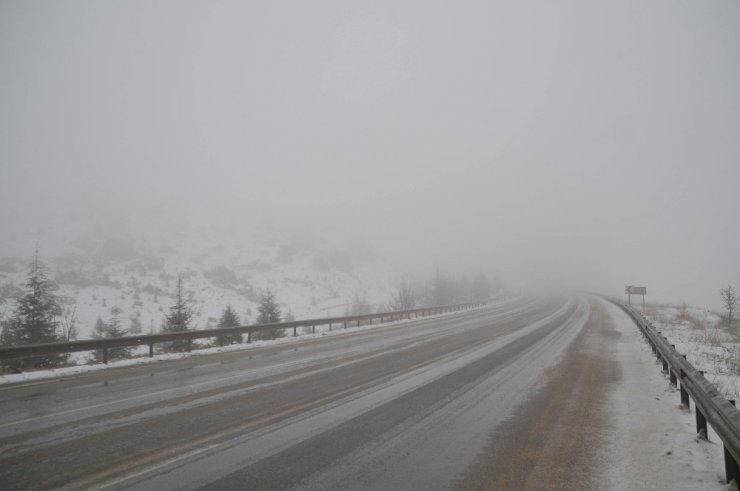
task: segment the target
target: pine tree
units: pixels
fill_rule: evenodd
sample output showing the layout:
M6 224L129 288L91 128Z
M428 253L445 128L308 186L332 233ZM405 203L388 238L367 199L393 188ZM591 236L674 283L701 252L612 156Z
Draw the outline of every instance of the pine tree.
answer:
M138 310L130 319L130 326L128 330L130 335L134 335L142 333L143 329L143 324L141 318L141 314Z
M281 313L273 292L269 289L267 289L261 298L261 302L258 311L257 324L263 324L280 322L281 317Z
M62 337L57 334L58 320L62 310L59 299L55 294L58 286L49 278L47 269L40 258L37 250L30 265L24 293L18 300L12 316L3 326L2 343L9 345L22 345L60 342ZM12 362L14 367L51 366L62 364L67 359L67 355L52 355L48 356L31 358Z
M129 334L128 330L123 328L121 318L122 310L118 307L114 306L110 311L111 315L110 321L106 322L99 316L94 327L93 339L103 339L120 338ZM131 351L129 347L116 347L108 349L108 359L125 358L129 356ZM104 357L103 350L96 350L93 357L98 361L102 361Z
M280 322L281 318L281 314L280 309L276 301L274 293L268 288L262 296L260 304L258 308L258 315L256 320L257 324L264 324ZM265 339L271 339L284 336L283 330L275 330L273 331L263 331L253 333L253 337L258 340Z
M238 315L234 309L229 304L223 311L218 324L218 328L237 327L240 325L240 320ZM235 334L233 335L217 336L217 341L219 346L234 344L242 342L242 334Z
M178 332L185 332L191 330L191 323L194 316L194 312L189 303L185 297L185 293L183 287L182 275L178 275L175 297L175 304L170 309L170 313L166 315L162 330L169 333ZM176 350L180 350L186 345L186 341L178 341L172 343L171 347Z

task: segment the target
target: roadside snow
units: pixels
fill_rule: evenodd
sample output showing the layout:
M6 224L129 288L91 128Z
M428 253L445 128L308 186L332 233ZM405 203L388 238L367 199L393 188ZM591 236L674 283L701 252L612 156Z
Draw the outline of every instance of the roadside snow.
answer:
M148 346L139 347L138 357L111 361L108 365L100 363L94 364L87 364L12 374L0 375L0 385L62 377L88 372L104 370L111 368L147 364L180 359L192 356L200 356L218 353L248 350L266 346L289 343L300 342L327 336L335 336L404 323L415 322L417 319L403 319L397 321L356 326L348 325L347 329L336 325L330 331L328 325L317 325L314 333L299 332L297 337L292 337L292 329L288 330L285 337L272 340L256 340L251 343L234 344L229 346L195 349L189 353L170 353L156 354L151 358L143 352L148 353ZM88 358L87 352L73 353L81 359ZM424 320L451 314L439 314L424 317Z
M688 361L699 370L704 371L707 379L714 384L725 397L732 400L740 400L740 336L723 325L719 316L711 312L686 306L678 306L649 304L645 313L655 326L676 348L679 353L687 355Z
M615 343L615 354L621 365L622 381L609 399L614 427L609 437L604 457L605 487L616 490L632 489L655 490L673 489L692 491L733 489L724 483L723 445L711 429L708 442L696 437L694 407L688 411L681 409L679 391L671 386L635 325L618 307L608 303L609 311L621 336Z

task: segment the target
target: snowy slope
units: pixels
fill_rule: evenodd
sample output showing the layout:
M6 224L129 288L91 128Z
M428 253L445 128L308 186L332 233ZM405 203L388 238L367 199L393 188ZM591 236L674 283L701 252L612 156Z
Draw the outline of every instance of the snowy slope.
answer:
M269 226L230 226L189 227L181 225L155 233L139 234L124 226L71 220L62 227L45 229L39 249L42 258L60 287L58 293L68 305L77 307L79 339L89 338L98 315L107 320L113 307L121 308L125 327L138 323L144 333L157 332L172 302L177 276L182 273L186 292L196 313L196 328L213 328L226 305L232 305L245 323L255 322L260 294L268 287L275 293L284 315L289 312L297 318L342 315L349 309L357 296L365 297L374 307L379 308L389 301L392 288L398 284L399 274L391 267L366 252L358 252L332 236L319 238L311 235L282 233ZM34 247L35 230L22 231L3 235L0 245L0 316L9 316L13 307L12 295L24 283Z

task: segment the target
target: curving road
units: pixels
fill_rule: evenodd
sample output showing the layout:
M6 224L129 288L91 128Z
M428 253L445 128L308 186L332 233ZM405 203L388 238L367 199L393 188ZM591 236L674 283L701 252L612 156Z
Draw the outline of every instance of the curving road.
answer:
M0 489L322 489L514 489L541 487L543 478L562 487L589 487L589 435L583 424L598 425L601 382L610 375L608 364L595 352L608 346L609 322L601 300L589 297L547 299L513 299L470 311L270 346L85 374L62 379L0 387Z

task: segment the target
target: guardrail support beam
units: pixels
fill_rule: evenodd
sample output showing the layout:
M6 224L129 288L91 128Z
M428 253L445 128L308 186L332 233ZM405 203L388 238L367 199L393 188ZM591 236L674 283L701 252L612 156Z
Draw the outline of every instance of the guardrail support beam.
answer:
M737 484L740 477L740 467L737 462L732 455L728 450L726 445L723 445L724 451L725 466L726 476L726 480L728 484L734 480ZM735 400L728 400L733 406L737 406Z
M733 480L737 483L740 476L740 469L738 464L728 450L726 446L723 446L724 450L725 467L726 477L726 481L729 485Z
M695 406L696 418L696 422L697 434L702 438L709 441L708 433L707 422L705 417L699 409L699 408Z
M680 388L681 401L683 408L684 406L687 410L690 409L690 398L688 393L685 387L683 382L682 381Z

